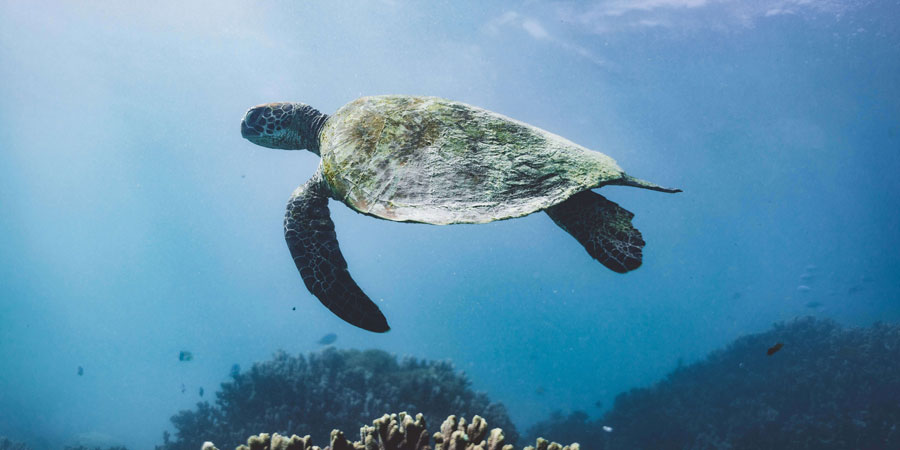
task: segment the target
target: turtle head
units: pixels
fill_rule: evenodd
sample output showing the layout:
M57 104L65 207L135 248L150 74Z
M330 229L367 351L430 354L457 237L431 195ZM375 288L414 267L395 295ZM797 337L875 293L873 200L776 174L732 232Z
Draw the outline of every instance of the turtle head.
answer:
M255 144L270 148L290 150L296 150L307 149L319 155L319 133L328 116L303 103L277 102L255 106L249 109L245 114L241 122L241 132L242 136Z

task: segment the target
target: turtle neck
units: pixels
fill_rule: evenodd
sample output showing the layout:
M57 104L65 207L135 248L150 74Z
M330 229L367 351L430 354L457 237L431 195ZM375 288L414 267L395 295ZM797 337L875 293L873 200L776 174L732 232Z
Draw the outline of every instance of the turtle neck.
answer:
M302 143L306 146L306 149L320 156L319 143L319 136L329 115L320 112L311 106L303 104L298 104L294 107L297 109L296 116L296 120L298 124L298 131L300 135Z

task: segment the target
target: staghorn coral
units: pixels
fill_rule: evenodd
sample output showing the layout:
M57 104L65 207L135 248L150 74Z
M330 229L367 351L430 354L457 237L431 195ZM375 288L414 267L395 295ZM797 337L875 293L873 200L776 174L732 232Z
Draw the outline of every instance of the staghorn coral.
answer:
M374 420L372 426L363 426L360 430L360 441L350 442L340 430L331 431L330 445L324 450L432 450L423 414L417 414L415 418L405 413L386 415ZM441 431L434 434L435 450L513 450L513 446L505 443L505 436L500 428L494 428L488 433L487 421L476 415L470 424L463 418L458 419L451 414L442 424ZM236 450L322 450L310 443L311 439L308 435L302 438L294 435L289 438L276 433L272 435L265 433L249 437L246 445L239 446ZM536 447L525 447L525 450L579 450L579 444L564 446L538 438ZM219 450L210 442L205 442L201 450Z
M235 446L259 430L272 430L286 435L302 429L317 439L326 439L333 428L353 429L383 411L417 410L430 420L454 414L469 415L479 414L507 431L507 441L514 443L518 436L503 404L491 402L485 394L472 391L468 379L462 374L455 371L450 363L418 360L410 358L400 360L380 350L340 350L331 348L305 356L291 356L283 352L276 353L272 360L256 364L247 372L234 374L230 382L223 383L214 403L200 402L195 410L182 411L171 418L176 429L174 441L166 432L161 450L196 450L205 440Z
M594 449L746 449L750 448L795 449L900 448L900 325L876 324L870 327L844 329L832 321L805 318L778 324L769 332L741 337L724 350L713 352L703 361L676 369L662 381L649 388L635 389L618 397L612 410L596 421L589 421L586 414L577 412L567 417L560 414L531 428L554 438L591 442ZM778 353L767 357L766 350L777 341L785 344ZM612 427L612 432L604 432L603 425Z

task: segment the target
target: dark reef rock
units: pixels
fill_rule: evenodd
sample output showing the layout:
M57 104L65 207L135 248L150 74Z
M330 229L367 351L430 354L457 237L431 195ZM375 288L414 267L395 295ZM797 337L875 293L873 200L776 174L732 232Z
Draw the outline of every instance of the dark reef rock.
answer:
M900 448L900 325L877 324L871 327L844 329L832 321L805 318L777 325L769 332L742 337L723 350L712 353L703 361L677 369L664 380L649 388L635 389L618 397L612 410L600 419L591 422L585 413L576 412L567 417L558 414L530 429L558 440L588 442L592 449L877 449ZM767 350L775 341L784 343L782 350L768 357ZM611 426L612 432L604 431L603 426Z
M330 445L324 450L428 450L432 449L439 450L512 450L513 446L505 443L505 436L500 428L495 428L488 432L487 422L479 416L474 416L470 424L463 418L458 419L451 415L443 423L440 431L435 433L433 437L435 443L433 447L422 414L416 415L415 419L405 413L384 415L373 421L373 426L363 426L360 430L360 441L351 442L345 437L343 432L334 429L331 433ZM319 446L313 446L309 435L302 438L294 435L289 438L278 434L271 435L264 433L247 438L247 445L240 445L236 450L321 450ZM535 447L525 447L525 450L579 450L579 445L562 446L539 438ZM210 442L205 442L201 450L219 450Z
M255 364L249 371L232 375L232 381L223 383L214 403L199 402L195 410L182 411L171 418L176 430L174 440L165 432L162 450L199 449L204 441L211 441L231 448L246 441L247 436L266 430L286 435L301 432L322 441L327 439L332 429L357 429L385 411L421 411L427 420L432 421L454 414L462 416L480 415L506 431L507 442L514 443L518 436L504 406L499 403L492 403L485 394L473 392L466 376L455 371L450 363L398 358L380 350L356 351L330 348L318 353L295 357L279 351L271 361Z
M0 450L31 450L31 447L23 443L12 441L7 438L0 436ZM123 446L116 446L104 448L97 446L93 447L89 447L81 445L73 446L68 445L62 448L65 450L127 450L127 448Z
M22 443L14 441L0 435L0 450L30 450L30 447Z
M127 448L123 446L118 446L108 447L104 449L98 446L91 447L82 445L75 446L65 446L63 450L127 450Z

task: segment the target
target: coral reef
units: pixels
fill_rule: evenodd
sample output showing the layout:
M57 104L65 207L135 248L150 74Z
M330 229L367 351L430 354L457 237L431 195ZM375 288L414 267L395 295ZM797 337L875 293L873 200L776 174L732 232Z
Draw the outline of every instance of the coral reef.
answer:
M176 429L174 441L167 432L160 450L196 450L207 440L231 447L245 441L246 437L262 430L270 430L285 435L301 430L319 440L326 440L333 428L354 429L385 411L419 410L429 422L454 414L462 416L480 415L506 431L507 442L514 443L518 436L503 404L491 402L485 394L473 392L466 376L455 371L450 363L398 358L380 350L357 351L330 348L318 353L295 357L279 351L271 361L255 364L248 372L233 374L230 382L223 383L214 403L199 402L195 410L181 411L170 419Z
M65 446L63 450L127 450L127 448L123 446L108 447L104 449L98 446L92 447L81 445L75 446Z
M12 441L5 437L0 437L0 450L31 450L31 447L21 442ZM128 450L123 446L116 446L104 448L97 446L91 447L80 445L74 446L66 445L63 450Z
M13 441L5 437L0 436L0 450L30 450L30 447L20 442Z
M591 449L623 449L704 448L735 449L752 448L785 449L900 448L900 326L879 324L866 328L844 329L832 321L806 318L777 325L768 332L742 337L723 350L712 353L703 361L679 368L652 387L633 390L618 397L612 410L598 420L590 421L585 413L574 413L566 418L560 414L531 428L550 438L591 442ZM767 357L766 350L777 342L785 343L780 351Z
M457 419L453 414L444 421L439 432L435 433L433 437L436 446L431 446L423 414L417 414L415 418L405 413L400 413L383 416L373 421L373 426L365 426L360 429L360 441L349 442L342 431L336 430L331 431L330 445L324 450L429 450L433 448L437 450L512 450L513 446L505 443L505 436L500 428L494 428L488 433L487 421L476 415L470 424L463 418ZM294 435L289 438L277 434L271 435L265 433L249 437L246 445L239 446L236 450L322 450L317 446L313 446L309 435L302 438ZM579 445L562 446L539 438L536 447L525 447L525 450L579 450ZM205 442L201 450L219 450L210 442Z
M603 422L599 420L595 422L590 421L588 414L582 411L574 411L566 417L561 411L554 411L549 418L535 424L527 430L526 436L549 436L555 439L563 438L568 442L575 442L584 443L592 448L605 449L610 435L602 429Z

